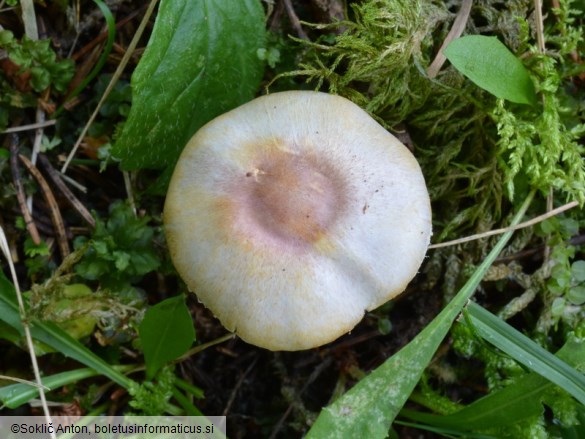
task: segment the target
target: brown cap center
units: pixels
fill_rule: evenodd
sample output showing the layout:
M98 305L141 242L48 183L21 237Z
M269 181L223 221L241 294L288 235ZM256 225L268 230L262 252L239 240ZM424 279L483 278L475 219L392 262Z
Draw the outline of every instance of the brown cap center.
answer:
M342 181L329 166L325 166L312 157L300 157L294 154L279 152L277 156L271 155L270 159L264 161L245 175L252 180L248 196L251 216L260 228L276 238L312 243L318 240L335 220L343 204L344 185Z

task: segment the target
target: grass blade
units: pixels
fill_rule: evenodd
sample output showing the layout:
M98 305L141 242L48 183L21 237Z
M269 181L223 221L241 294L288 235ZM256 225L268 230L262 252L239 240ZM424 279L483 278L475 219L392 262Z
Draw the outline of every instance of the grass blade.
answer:
M564 389L585 405L585 376L576 370L494 315L475 303L470 302L468 306L467 311L476 332L482 337L520 363Z
M133 384L133 381L115 369L64 331L54 324L36 321L30 322L30 329L33 339L44 343L66 356L72 358L106 376L118 384L126 388ZM14 287L0 271L0 319L14 328L22 334L23 330L17 305L14 300Z
M495 426L504 427L520 422L528 418L541 415L544 409L541 401L546 392L553 387L553 383L535 372L531 372L523 376L516 378L514 382L506 387L481 398L451 415L441 416L404 409L399 414L404 417L436 427L451 428L457 428L467 431L489 430ZM585 369L585 343L575 338L571 338L554 356L577 369Z
M10 385L0 388L0 401L7 407L13 409L21 405L26 403L33 398L37 397L39 392L37 388L28 384L20 383ZM93 369L87 368L73 370L59 373L54 375L43 377L42 384L52 390L100 374ZM116 367L119 371L130 370L135 366L120 366Z

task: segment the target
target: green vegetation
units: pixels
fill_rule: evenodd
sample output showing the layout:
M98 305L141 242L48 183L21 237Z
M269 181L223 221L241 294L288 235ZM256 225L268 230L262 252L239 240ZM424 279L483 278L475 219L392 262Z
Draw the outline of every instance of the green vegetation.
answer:
M49 2L34 5L52 37L35 41L26 35L17 1L0 2L8 11L0 21L0 131L55 118L41 133L6 134L0 153L0 223L9 245L0 256L0 340L0 375L33 381L23 324L29 326L49 399L75 408L78 414L115 411L128 414L228 414L228 436L395 437L431 432L446 437L543 438L585 437L585 253L583 245L585 189L585 4L581 1L560 0L544 5L542 30L532 1L475 0L459 37L444 46L445 63L431 75L430 69L464 2L381 0L310 2L292 2L301 24L278 1L198 2L161 0L150 35L143 36L123 75L100 108L64 178L74 181L73 195L80 208L50 180L50 168L37 164L57 197L56 206L45 200L46 188L22 168L14 152L29 157L40 153L59 169L105 91L140 22L135 13L147 2L134 0L110 12L101 1L81 6L82 23L63 12L76 2ZM225 340L225 331L185 287L171 266L162 231L163 190L184 144L198 128L216 116L266 91L311 88L345 96L360 106L410 147L421 165L432 200L435 244L516 224L572 202L574 208L517 231L429 250L428 258L404 297L367 315L359 327L339 341L310 352L270 353L234 340L216 350L208 347ZM40 390L27 384L0 381L0 416L29 403ZM71 255L61 255L53 212L60 211ZM18 197L32 197L35 236ZM23 292L24 311L16 300L16 281ZM22 194L15 183L14 168L20 166ZM9 260L14 261L16 278L12 278Z
M80 260L75 266L76 273L85 280L99 280L102 285L107 288L123 288L137 282L144 275L157 269L160 264L160 260L154 248L153 241L154 232L153 228L148 226L150 218L146 217L137 218L130 207L121 202L114 202L109 209L109 218L106 223L98 218L90 240L80 236L75 242L75 247L83 253Z
M25 35L22 39L18 40L11 31L0 29L0 49L5 55L3 62L3 68L0 72L0 130L4 130L12 119L17 117L23 109L34 107L39 94L51 86L59 93L64 93L74 74L74 63L69 59L59 60L50 45L50 40L32 40Z

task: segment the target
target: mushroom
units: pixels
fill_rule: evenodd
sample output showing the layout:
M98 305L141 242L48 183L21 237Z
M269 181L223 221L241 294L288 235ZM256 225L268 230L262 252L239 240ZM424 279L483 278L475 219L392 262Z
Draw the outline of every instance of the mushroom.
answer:
M218 318L227 329L236 333L246 342L272 350L302 350L325 344L352 330L367 311L375 309L403 291L417 272L424 258L431 236L431 213L429 197L419 165L409 150L358 106L343 97L310 91L288 91L260 97L212 120L193 136L180 156L170 183L164 210L165 232L171 257L178 272L187 285Z

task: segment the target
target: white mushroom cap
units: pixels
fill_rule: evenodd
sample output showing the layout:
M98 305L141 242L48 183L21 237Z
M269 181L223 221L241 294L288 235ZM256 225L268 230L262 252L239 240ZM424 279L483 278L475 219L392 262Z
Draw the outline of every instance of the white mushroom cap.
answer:
M272 350L302 350L325 344L350 331L362 318L365 312L383 304L404 290L422 263L431 236L431 213L429 197L419 165L409 150L358 106L343 97L308 91L289 91L260 97L213 120L198 131L187 144L174 171L167 196L164 214L165 230L171 257L178 272L187 285L230 331L234 331L245 341Z

